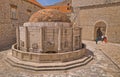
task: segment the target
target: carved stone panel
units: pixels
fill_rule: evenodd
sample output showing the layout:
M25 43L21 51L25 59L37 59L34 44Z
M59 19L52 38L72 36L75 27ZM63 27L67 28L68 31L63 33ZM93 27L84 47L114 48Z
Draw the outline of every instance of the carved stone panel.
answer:
M75 36L74 40L75 38L74 42L76 43L74 44L75 46L76 51L78 49L80 49L80 36Z
M79 28L75 28L73 32L73 50L76 50L80 49L82 44L81 43L81 29Z
M20 50L24 50L24 41L20 40Z
M65 28L64 30L63 28L62 35L62 44L61 47L62 45L62 50L68 51L72 50L72 28Z
M58 45L58 29L56 28L45 28L44 33L44 51L47 52L49 51L50 52L56 51L57 53Z
M39 44L35 43L33 44L32 45L33 50L34 49L38 49L38 45Z
M40 49L41 39L39 38L41 38L40 34L41 36L40 32L40 28L36 27L30 27L32 28L27 28L29 29L28 32L28 38L27 42L30 53L31 52L36 51L35 52L39 49ZM33 50L34 51L32 51L32 50Z
M73 46L74 50L76 50L80 49L82 45L81 40L81 28L76 28L74 29L73 38Z

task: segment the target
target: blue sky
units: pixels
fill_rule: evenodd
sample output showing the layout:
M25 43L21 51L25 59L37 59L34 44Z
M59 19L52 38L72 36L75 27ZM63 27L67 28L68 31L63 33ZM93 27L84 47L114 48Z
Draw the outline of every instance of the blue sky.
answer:
M42 6L50 5L54 4L54 3L62 1L63 0L36 0L41 3L40 4L44 5Z

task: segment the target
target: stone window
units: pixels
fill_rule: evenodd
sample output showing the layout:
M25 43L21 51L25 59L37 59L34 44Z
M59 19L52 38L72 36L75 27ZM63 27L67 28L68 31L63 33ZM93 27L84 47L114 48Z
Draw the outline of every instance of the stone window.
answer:
M70 10L72 8L68 7L67 6L67 10Z
M17 19L17 6L13 5L11 5L11 18L13 19Z
M71 4L68 3L67 5L69 6Z
M69 6L68 5L67 10L73 10L71 6Z
M31 12L33 12L29 9L27 9L27 14L30 15L31 15Z

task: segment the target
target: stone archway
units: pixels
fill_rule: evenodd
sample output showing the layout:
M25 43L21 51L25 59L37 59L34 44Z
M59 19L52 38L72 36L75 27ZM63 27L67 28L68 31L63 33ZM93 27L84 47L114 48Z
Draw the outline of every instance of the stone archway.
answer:
M106 22L105 24L102 20L101 22L97 22L95 25L94 32L94 41L96 39L97 35L97 30L99 27L102 32L104 36L106 33Z

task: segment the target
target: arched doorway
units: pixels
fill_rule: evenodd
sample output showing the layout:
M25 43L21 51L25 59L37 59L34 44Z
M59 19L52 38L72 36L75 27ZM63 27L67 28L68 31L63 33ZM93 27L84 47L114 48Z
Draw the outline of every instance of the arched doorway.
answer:
M99 27L102 32L104 36L106 33L106 25L102 20L101 22L97 22L95 25L94 34L94 40L95 40L97 36L97 31Z

